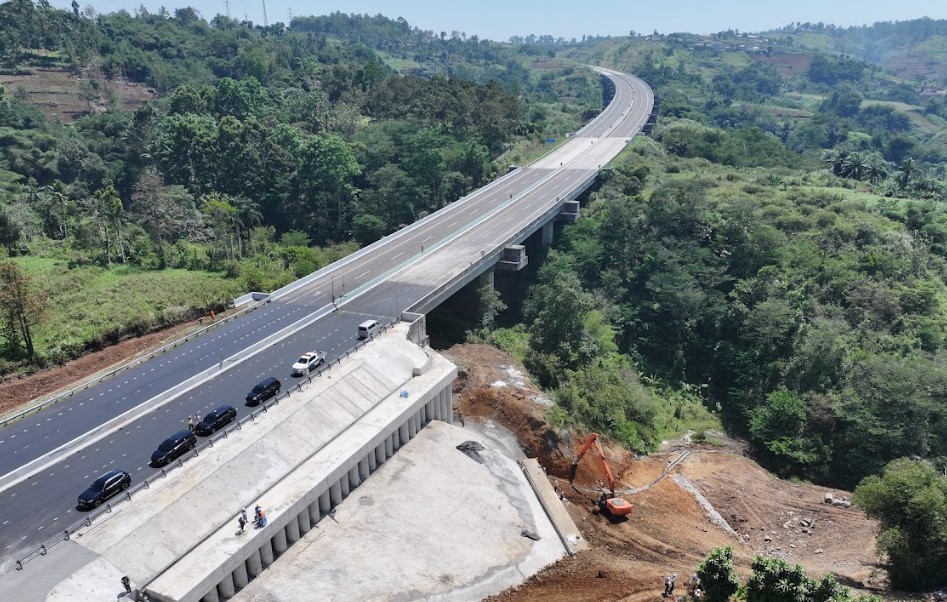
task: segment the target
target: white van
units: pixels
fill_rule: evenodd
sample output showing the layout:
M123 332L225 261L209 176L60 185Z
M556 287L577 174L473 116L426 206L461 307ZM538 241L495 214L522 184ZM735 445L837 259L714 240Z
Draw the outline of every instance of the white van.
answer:
M381 329L378 320L368 320L358 325L358 338L360 339L369 338Z

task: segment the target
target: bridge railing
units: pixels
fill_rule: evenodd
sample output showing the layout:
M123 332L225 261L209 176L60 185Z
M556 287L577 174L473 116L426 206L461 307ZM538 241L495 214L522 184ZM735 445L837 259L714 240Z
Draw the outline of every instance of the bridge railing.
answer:
M262 403L242 418L227 427L203 440L202 444L136 485L100 506L92 510L80 520L62 529L15 561L15 570L22 570L26 563L47 553L58 544L69 539L79 530L88 527L112 512L114 508L126 502L130 502L135 495L150 488L153 483L167 477L169 473L183 466L186 462L198 457L222 439L227 439L233 432L241 430L246 425L254 422L273 407L306 389L313 381L376 338L394 326L400 320L396 318L384 323L378 331L367 338L359 340L354 347L333 361L323 365L316 371L309 374L284 392Z
M433 301L453 288L457 287L459 283L464 283L483 271L485 266L497 263L504 249L508 246L524 239L558 214L562 199L569 198L569 194L564 197L557 197L555 204L544 210L527 224L492 248L482 249L479 257L472 262L448 282L437 287L404 311L422 313ZM574 192L583 190L589 186L597 176L597 173L577 184Z

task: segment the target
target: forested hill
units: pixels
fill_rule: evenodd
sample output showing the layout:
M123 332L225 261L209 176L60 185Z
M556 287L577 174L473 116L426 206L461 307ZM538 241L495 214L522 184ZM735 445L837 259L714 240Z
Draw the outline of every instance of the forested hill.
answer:
M417 46L418 33L399 22L374 17L369 23L401 33L399 48L415 48L410 56L385 54L330 30L325 33L276 24L264 28L218 15L208 22L188 7L174 11L100 14L60 10L25 0L0 3L0 242L48 301L43 312L36 305L26 321L7 323L0 369L8 370L62 360L126 332L140 332L225 302L236 291L271 290L427 214L494 178L498 167L542 151L544 138L563 136L602 105L597 75L564 61L546 63L541 77L525 76L533 58L513 48L466 39L425 36L427 51ZM115 284L115 279L155 280L156 286L134 299L135 288ZM194 284L160 287L161 279L175 277Z
M575 59L635 73L647 81L660 99L660 119L651 138L637 137L630 151L614 162L576 224L568 227L544 265L524 307L524 325L485 333L482 338L521 354L527 366L554 395L554 418L608 435L638 449L649 450L685 424L704 438L700 409L711 408L731 432L746 436L758 459L777 474L856 488L856 501L882 522L881 544L894 587L913 589L943 587L947 572L947 368L947 111L944 78L903 77L829 48L807 50L781 36L723 33L707 36L680 34L611 38L557 50ZM924 42L936 48L947 40L935 32Z
M936 20L924 18L909 21L879 22L870 26L850 27L839 27L822 23L794 23L775 31L762 34L772 37L781 44L792 45L801 50L813 52L821 51L852 55L881 68L897 76L907 78L924 78L935 84L945 84L944 79L947 75L947 20Z

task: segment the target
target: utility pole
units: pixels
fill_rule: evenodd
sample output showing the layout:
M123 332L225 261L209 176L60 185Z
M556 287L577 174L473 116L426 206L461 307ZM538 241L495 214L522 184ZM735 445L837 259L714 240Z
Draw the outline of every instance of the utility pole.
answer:
M230 4L229 0L225 0L225 13L229 20L229 18L231 18L230 8Z
M263 11L264 23L264 27L268 27L268 22L266 9L265 0L262 0Z

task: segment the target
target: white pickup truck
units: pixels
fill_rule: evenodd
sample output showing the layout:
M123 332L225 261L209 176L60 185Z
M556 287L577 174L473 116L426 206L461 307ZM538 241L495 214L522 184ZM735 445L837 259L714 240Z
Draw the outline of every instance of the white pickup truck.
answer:
M304 376L325 362L326 352L322 351L312 351L304 353L293 365L292 368L291 376L295 377L300 376Z

